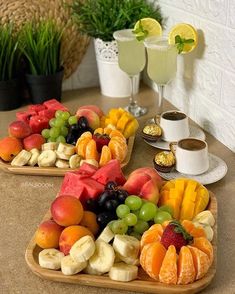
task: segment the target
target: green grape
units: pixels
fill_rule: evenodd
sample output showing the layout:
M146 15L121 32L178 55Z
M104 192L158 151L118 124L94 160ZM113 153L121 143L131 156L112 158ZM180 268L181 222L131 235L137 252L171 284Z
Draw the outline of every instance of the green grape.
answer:
M60 129L60 134L65 137L68 135L68 128L66 126L62 126Z
M63 111L60 117L65 121L67 121L69 119L70 115L71 114L67 111Z
M66 141L65 137L60 135L60 137L59 135L56 139L56 142L61 143L66 143Z
M50 130L48 129L43 129L41 133L42 136L46 139L48 139L50 136Z
M137 216L137 220L139 217L140 208L139 210L138 210L133 211L131 212Z
M173 216L173 208L171 206L167 205L162 205L164 206L159 207L159 211L160 210L167 212L172 216Z
M122 220L117 220L113 222L112 226L112 230L114 234L125 234L127 232L128 228L128 227L124 221Z
M122 204L118 206L116 210L116 213L119 218L123 218L128 214L130 213L130 210L128 206L124 204Z
M52 127L50 130L50 137L55 138L57 138L60 134L60 129L55 127Z
M141 240L141 234L138 233L133 231L133 233L132 231L129 235L134 237L139 240Z
M54 127L55 125L55 120L57 119L53 118L51 119L50 119L49 123L50 127Z
M50 136L47 140L48 144L50 142L56 142L56 139L51 137Z
M140 220L138 220L136 224L133 228L134 232L141 234L142 234L147 230L149 229L149 225L146 221Z
M172 218L171 214L165 211L158 210L154 218L155 225L156 224L161 224L165 221L170 220L172 220Z
M68 120L69 125L72 125L77 124L78 120L76 116L70 116Z
M113 220L109 222L108 225L111 230L112 230L113 223L117 220Z
M127 214L124 218L125 223L129 226L133 226L137 223L137 219L138 220L136 215L132 213L128 213L130 214Z
M155 204L150 202L146 202L148 203L144 203L141 208L139 214L139 219L146 221L149 221L155 217L157 210L157 208Z
M128 196L125 200L125 203L130 209L131 210L135 211L136 210L140 209L141 205L142 205L142 201L140 197L133 195Z
M60 115L64 112L62 110L58 110L55 112L55 117L57 118L62 116Z
M60 117L56 118L56 119L54 123L54 126L59 128L63 126L64 124L64 120Z

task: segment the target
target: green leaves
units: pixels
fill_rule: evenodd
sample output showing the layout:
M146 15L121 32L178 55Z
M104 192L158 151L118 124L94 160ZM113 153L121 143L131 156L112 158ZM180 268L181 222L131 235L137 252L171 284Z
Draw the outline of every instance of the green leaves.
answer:
M73 18L77 25L79 30L83 33L95 38L99 38L105 41L113 41L113 33L118 30L124 29L133 28L136 22L140 19L146 17L150 17L155 19L161 24L163 19L159 7L145 0L74 0L71 6ZM146 32L140 32L140 39L142 39L142 34L146 34Z
M146 29L145 31L142 25L141 21L140 19L139 26L139 27L134 30L133 29L133 33L136 35L136 39L139 41L141 41L145 39L148 35L148 31Z
M175 44L177 45L178 53L180 54L184 49L184 45L187 44L193 44L195 42L194 39L188 39L182 38L178 35L176 35L175 38Z

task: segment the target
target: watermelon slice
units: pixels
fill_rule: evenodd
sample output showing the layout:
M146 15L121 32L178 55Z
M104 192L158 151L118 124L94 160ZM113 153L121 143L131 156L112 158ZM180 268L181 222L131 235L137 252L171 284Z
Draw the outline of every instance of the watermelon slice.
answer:
M29 111L35 111L37 114L41 111L46 109L46 106L42 104L37 104L33 105L29 105L28 108Z
M56 112L56 110L69 111L67 107L66 107L58 101L55 99L51 99L49 100L44 102L43 104L46 108L55 110Z
M45 109L40 111L39 110L38 115L41 116L48 118L49 120L55 117L55 114L56 110L54 109Z
M34 116L38 114L34 111L19 111L21 112L17 112L16 115L17 120L23 121L28 124L29 124L30 119L33 115Z
M77 172L78 173L84 172L90 175L91 177L98 169L97 167L88 163L86 163L84 162Z
M118 160L115 159L108 162L108 163L96 171L96 172L92 177L93 179L102 184L105 185L110 181L114 181L115 182L119 185L123 185L126 181L126 180L122 172L120 164Z
M49 119L45 117L36 115L37 116L32 116L30 119L29 124L32 130L32 133L38 133L40 134L42 130L49 127Z

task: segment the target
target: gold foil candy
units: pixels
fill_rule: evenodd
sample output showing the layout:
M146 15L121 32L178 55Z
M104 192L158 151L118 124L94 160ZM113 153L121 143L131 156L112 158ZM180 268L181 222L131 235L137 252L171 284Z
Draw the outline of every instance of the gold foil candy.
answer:
M159 125L155 124L148 124L150 125L146 125L143 130L143 133L148 135L155 136L160 136L162 133L161 127Z
M175 157L173 153L172 152L164 151L162 152L161 152L157 154L156 153L155 160L156 164L163 166L171 166L175 164Z

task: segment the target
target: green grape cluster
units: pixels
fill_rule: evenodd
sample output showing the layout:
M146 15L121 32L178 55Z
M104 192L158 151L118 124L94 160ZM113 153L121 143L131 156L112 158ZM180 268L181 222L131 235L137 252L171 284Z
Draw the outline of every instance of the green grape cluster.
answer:
M114 234L127 234L135 237L139 239L141 238L141 236L152 224L157 223L161 224L165 221L172 219L173 212L171 207L167 206L166 205L158 208L157 205L151 202L134 195L130 195L125 199L125 203L119 205L116 209L116 214L119 219L111 221L109 225Z

